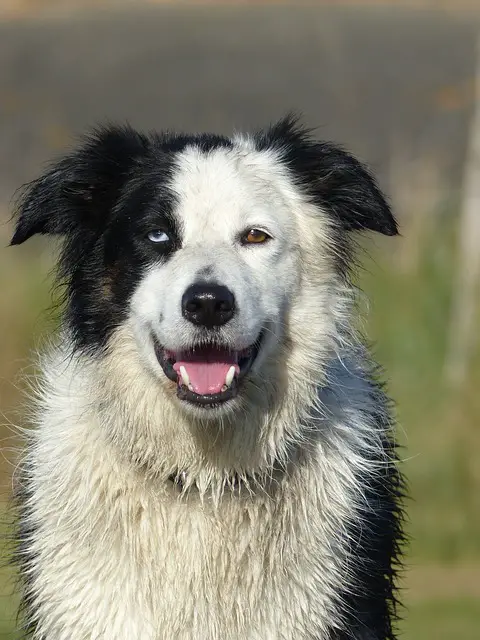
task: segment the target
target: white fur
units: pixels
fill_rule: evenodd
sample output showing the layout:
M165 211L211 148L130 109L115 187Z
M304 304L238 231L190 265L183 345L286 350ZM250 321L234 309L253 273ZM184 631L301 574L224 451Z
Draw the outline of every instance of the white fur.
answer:
M196 342L196 327L182 317L181 298L186 289L199 280L216 282L228 287L235 297L237 311L234 317L221 331L223 341L239 351L253 345L263 327L267 329L266 336L271 348L283 333L282 324L285 306L292 299L299 284L298 230L295 219L291 214L292 201L296 196L280 164L264 153L248 152L242 147L229 150L221 149L206 155L193 146L180 154L171 187L178 200L176 212L182 226L182 249L164 264L153 266L138 288L131 305L134 329L147 365L165 379L151 345L153 336L165 348L176 352ZM263 245L241 246L240 235L252 228L259 228L268 232L273 238ZM261 356L256 363L257 369L262 361Z
M381 434L372 415L381 409L369 390L367 359L349 331L349 295L336 275L329 252L328 218L304 200L272 153L253 152L247 139L237 139L235 148L204 154L192 148L181 153L171 186L177 192L184 235L183 249L164 265L151 268L133 295L129 319L112 336L106 356L95 359L73 353L68 333L43 361L35 432L31 434L25 466L32 495L27 504L33 534L28 543L34 604L39 616L36 637L51 640L303 640L326 637L328 626L341 624L342 615L336 595L341 587L354 588L350 580L347 526L362 516L363 492L356 471L361 469L366 482L378 470L370 455L372 448L381 451ZM223 330L231 345L241 349L255 340L262 326L270 326L269 338L236 404L211 419L183 409L153 355L152 332L167 348L178 348L193 339L192 330L180 315L180 297L199 269L209 266L236 295L240 315ZM265 246L243 248L234 242L238 233L249 226L267 228L274 240ZM181 470L186 473L184 487L173 485L168 476ZM234 473L243 479L240 485L232 483Z

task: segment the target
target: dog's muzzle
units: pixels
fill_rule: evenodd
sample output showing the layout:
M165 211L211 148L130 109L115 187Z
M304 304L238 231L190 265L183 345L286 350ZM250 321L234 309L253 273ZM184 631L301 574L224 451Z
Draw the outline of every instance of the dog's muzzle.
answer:
M189 349L177 351L168 350L155 341L155 351L157 359L167 377L177 384L177 395L179 399L201 406L209 408L223 403L233 398L237 395L243 379L249 372L259 352L263 337L263 331L253 345L240 351L236 351L214 343L200 344Z

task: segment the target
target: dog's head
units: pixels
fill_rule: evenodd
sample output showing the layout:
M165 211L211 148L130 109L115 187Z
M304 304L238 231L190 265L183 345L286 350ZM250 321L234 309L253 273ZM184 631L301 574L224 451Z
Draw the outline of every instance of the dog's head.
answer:
M112 349L116 333L128 326L140 362L170 399L190 415L219 416L245 406L251 391L267 395L274 381L278 352L304 348L303 365L297 360L297 377L310 377L306 351L315 336L322 342L321 328L333 312L328 291L346 275L350 231L368 229L391 235L397 232L395 220L369 172L355 159L334 145L316 142L290 118L263 132L246 137L142 135L129 128L100 129L77 150L28 187L22 200L12 244L20 244L36 233L62 235L64 240L60 271L68 289L68 323L76 348L98 358Z

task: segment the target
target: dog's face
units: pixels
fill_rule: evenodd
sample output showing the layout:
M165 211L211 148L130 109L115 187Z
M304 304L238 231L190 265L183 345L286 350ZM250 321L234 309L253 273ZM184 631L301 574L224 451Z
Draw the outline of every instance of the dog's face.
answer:
M187 147L175 157L168 186L171 195L169 211L162 211L162 203L149 203L154 211L145 220L146 225L139 236L151 256L130 301L131 318L143 359L162 382L171 381L177 388L177 396L183 406L210 411L231 403L241 391L244 380L261 372L261 363L282 336L285 314L298 280L297 229L279 186L283 178L281 172L264 157L252 150L247 154L236 148L218 147L207 154L194 147Z
M342 277L348 252L348 232L365 227L389 234L397 232L395 222L372 178L355 159L332 145L316 143L287 119L267 131L248 138L207 136L142 136L129 129L102 130L78 151L60 162L26 191L12 244L19 244L35 233L56 233L65 236L60 272L68 287L68 321L76 347L100 358L117 328L128 324L134 335L139 358L173 402L194 415L214 416L240 408L247 383L261 388L268 357L288 340L289 315L308 266L302 258L303 247L318 243L318 261L325 261Z

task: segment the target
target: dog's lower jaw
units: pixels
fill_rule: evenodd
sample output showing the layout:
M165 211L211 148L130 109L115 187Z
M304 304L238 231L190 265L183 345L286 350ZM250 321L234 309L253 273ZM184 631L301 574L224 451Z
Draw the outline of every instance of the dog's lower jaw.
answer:
M85 364L94 392L88 394L93 402L97 402L102 415L103 431L121 454L138 468L152 477L169 475L176 468L197 470L200 464L229 472L262 471L284 455L276 451L283 438L283 424L295 424L299 417L293 403L286 400L286 380L282 373L285 368L283 350L274 358L269 350L262 351L261 358L240 382L238 395L230 400L213 408L199 407L179 399L177 395L177 383L168 379L154 362L151 367L138 348L138 341L128 325L119 329L112 338L106 355L98 362ZM273 419L278 426L270 436L265 432Z

